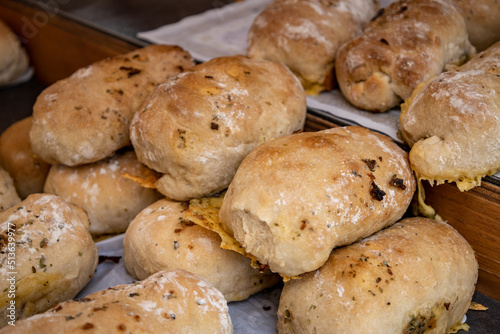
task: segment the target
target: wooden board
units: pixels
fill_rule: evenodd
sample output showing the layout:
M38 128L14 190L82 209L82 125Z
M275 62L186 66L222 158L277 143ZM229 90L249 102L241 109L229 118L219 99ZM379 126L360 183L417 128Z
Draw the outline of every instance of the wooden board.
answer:
M49 84L68 76L76 70L97 60L132 50L138 46L86 26L42 10L9 0L0 0L0 18L7 22L23 38L29 52L38 77L43 82ZM500 301L500 186L484 181L482 186L464 193L460 192L452 183L434 187L426 186L427 203L436 209L436 211L465 237L476 251L480 267L479 279L477 287L478 292ZM334 123L312 114L308 114L305 129L307 131L315 131L338 126ZM45 23L44 17L48 18Z

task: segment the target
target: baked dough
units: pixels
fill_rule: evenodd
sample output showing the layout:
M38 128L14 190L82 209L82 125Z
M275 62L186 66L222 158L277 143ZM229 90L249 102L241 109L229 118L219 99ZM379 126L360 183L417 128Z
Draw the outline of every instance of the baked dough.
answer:
M17 204L21 201L17 193L12 179L9 173L0 167L0 212L9 208Z
M389 4L380 16L369 23L361 35L344 44L338 51L335 67L339 87L348 101L358 108L374 112L383 112L395 107L410 96L416 85L440 73L450 64L460 64L476 52L467 38L465 21L454 5L446 1L432 0L401 0Z
M161 85L151 94L134 117L130 128L131 140L139 160L151 168L163 174L156 184L158 190L168 198L181 201L205 196L219 192L227 188L239 164L252 149L271 138L289 134L304 127L306 112L306 103L305 94L299 81L284 65L266 60L251 59L240 55L236 56L216 58L198 65Z
M260 272L252 267L250 259L233 251L221 249L221 238L214 232L195 224L187 218L185 213L188 202L174 202L166 199L162 199L145 209L132 221L125 235L124 242L125 263L128 272L138 279L143 279L159 271L181 269L191 272L209 281L222 293L228 302L243 300L251 295L275 284L280 280L279 276L268 271Z
M248 252L256 257L260 263L269 265L271 270L287 276L295 276L318 268L327 260L332 248L351 243L394 223L404 214L411 201L415 188L415 182L406 153L389 138L361 127L341 127L317 132L306 132L275 139L259 146L247 156L240 166L224 198L219 217L222 224Z
M42 192L46 177L50 167L51 166L34 155L29 138L29 133L32 123L32 118L31 116L14 123L3 132L0 136L0 164L12 177L17 192L21 198L25 198L30 194Z
M185 271L179 270L170 272L160 272L140 282L128 285L122 285L99 291L79 300L63 302L46 312L18 322L13 326L4 329L1 333L61 333L65 334L76 333L168 333L233 334L233 329L228 310L227 303L220 292L205 280Z
M70 76L51 85L40 94L33 107L33 124L30 134L33 151L41 158L51 164L61 164L72 166L95 162L110 156L117 150L130 144L129 137L129 125L134 114L144 100L155 87L169 78L194 65L192 57L178 46L151 45L126 54L102 60L80 69Z
M411 97L403 104L400 119L401 136L411 147L410 160L417 177L438 184L446 182L455 182L460 190L465 191L480 185L482 177L495 173L500 167L500 76L477 69L463 72L446 72L427 82L419 85Z
M98 250L89 233L89 222L86 214L82 209L52 194L33 194L17 205L0 213L0 231L1 235L0 270L0 327L5 326L10 321L27 317L45 311L57 303L71 299L87 284L94 274L98 260ZM15 315L7 308L15 301ZM13 281L7 280L15 275L15 290L11 284ZM13 249L15 253L14 260L11 254Z
M500 3L496 0L451 0L460 10L465 19L468 34L470 42L478 51L482 51L486 49L496 42L500 41Z
M334 250L325 265L316 271L302 275L300 279L286 282L280 298L278 313L278 330L279 334L292 333L370 333L374 334L399 333L448 333L452 329L468 329L468 325L461 325L462 320L470 305L478 274L478 266L473 250L464 238L449 225L425 218L418 217L405 219L385 230L354 244Z
M256 17L249 31L247 55L256 58L277 61L287 65L299 78L307 93L312 94L317 94L324 90L330 90L335 86L334 63L336 54L340 46L360 33L364 27L376 14L380 7L379 0L336 0L332 1L314 0L275 0L269 5Z
M29 64L29 59L27 53L21 45L17 36L4 21L0 20L0 85L9 83L22 76L28 68Z
M44 192L56 194L62 198L79 206L87 212L90 222L90 234L97 235L125 232L132 219L143 209L163 197L156 190L144 187L133 180L127 178L128 175L140 179L145 179L155 173L139 162L133 151L125 151L95 163L74 167L59 165L53 165L50 169L44 188Z
M490 47L485 50L477 54L473 57L467 62L455 69L458 71L464 72L472 70L479 70L493 74L500 75L500 41L490 46Z

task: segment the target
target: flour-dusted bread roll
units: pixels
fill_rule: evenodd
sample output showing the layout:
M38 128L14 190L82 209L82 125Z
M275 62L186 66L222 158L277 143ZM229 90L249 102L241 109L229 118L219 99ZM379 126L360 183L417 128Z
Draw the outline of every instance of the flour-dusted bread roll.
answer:
M129 176L141 179L146 179L155 173L138 161L133 151L119 152L111 158L104 159L98 162L81 166L71 167L60 165L53 165L50 169L44 188L44 192L55 194L81 207L87 212L90 222L90 231L92 235L98 235L124 232L131 221L141 210L161 198L161 194L154 189L147 188L128 178Z
M416 85L442 72L448 64L459 64L465 61L467 57L475 52L468 39L465 22L459 11L450 2L437 0L415 0L411 1L401 0L388 5L382 14L369 23L362 34L342 46L337 55L335 67L339 86L346 99L356 107L375 112L383 112L398 105L401 101L409 97Z
M227 303L221 293L205 280L191 273L181 270L159 272L140 282L127 285L120 285L96 292L82 299L61 303L46 312L21 321L16 322L15 327L9 326L0 331L1 334L12 333L59 333L63 334L84 333L171 333L230 334L234 332L228 310Z
M21 201L16 190L14 185L13 180L9 173L0 167L0 212L9 208L15 205Z
M500 41L472 57L469 61L458 67L454 69L462 72L473 70L479 70L493 74L500 75Z
M463 72L446 72L427 82L419 85L411 97L403 104L400 120L401 137L411 146L410 161L417 177L438 184L455 181L460 190L465 191L473 188L481 184L481 178L494 173L500 169L500 79L498 75L478 70L471 70Z
M189 54L177 46L152 45L125 54L99 61L77 71L69 77L55 83L44 90L37 99L33 108L34 121L30 134L33 151L41 158L52 165L57 163L72 166L94 162L110 156L118 149L129 145L129 125L134 114L144 100L158 84L192 66L193 60Z
M281 62L289 67L299 78L307 93L316 94L324 90L331 90L335 84L334 63L336 54L340 46L360 33L365 25L375 16L380 7L379 0L338 0L332 1L310 0L275 0L256 17L249 31L247 56Z
M415 180L408 161L407 153L400 148L389 138L361 127L346 127L313 132L307 132L279 138L263 144L250 153L240 166L224 198L220 212L220 221L242 246L263 264L268 264L271 270L289 276L295 276L318 268L327 260L331 250L335 247L351 243L396 222L405 212L412 199L415 188Z
M136 278L143 279L159 271L181 269L191 272L209 281L223 294L227 301L236 301L246 299L251 295L275 284L279 281L280 277L267 271L261 272L251 266L251 260L243 255L233 251L220 248L221 240L218 234L191 222L185 213L187 202L174 202L163 198L142 211L132 222L127 230L124 240L125 263L128 271Z
M0 164L12 177L16 190L21 198L25 198L30 194L42 192L45 181L50 165L37 157L32 151L29 135L32 123L32 118L31 116L14 123L0 135Z
M225 189L229 184L239 164L248 153L258 145L274 137L290 134L303 128L306 112L305 94L299 81L284 65L266 60L249 59L243 56L220 57L202 63L159 86L148 98L133 119L131 126L131 139L139 160L151 168L164 174L156 184L159 191L169 198L176 200L187 200L213 194Z
M4 21L0 20L0 85L9 83L19 78L28 69L29 63L29 59L27 53L21 45L18 38L12 30L7 25Z
M89 232L89 223L86 213L80 208L54 195L48 194L33 194L19 204L5 211L0 213L0 231L1 235L0 270L0 327L6 326L8 322L27 317L45 311L57 303L71 299L86 285L94 274L98 260L98 250ZM11 310L14 303L15 309Z
M473 250L464 238L449 225L426 218L406 218L385 230L354 244L334 250L325 265L316 271L302 275L300 279L287 282L281 294L278 312L278 330L279 334L292 333L370 333L375 334L398 333L448 333L453 328L469 328L461 322L470 305L478 274L478 266Z
M459 8L466 21L467 30L470 42L479 52L484 50L496 42L500 41L500 3L496 0L452 0L455 6Z

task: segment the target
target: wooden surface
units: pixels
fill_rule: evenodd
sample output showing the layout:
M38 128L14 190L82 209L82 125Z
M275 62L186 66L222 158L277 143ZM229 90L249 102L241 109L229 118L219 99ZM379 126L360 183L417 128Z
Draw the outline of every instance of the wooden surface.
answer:
M23 38L29 52L38 77L44 83L50 84L71 74L77 69L100 59L129 51L138 46L61 17L51 16L44 25L35 21L38 16L44 17L38 9L8 0L0 0L0 18L7 22ZM500 187L484 181L482 186L462 194L452 183L434 187L426 186L427 203L431 206L466 238L475 250L480 264L480 273L477 290L493 299L500 300ZM305 131L315 131L338 126L333 123L320 117L308 114ZM36 26L36 34L26 28Z

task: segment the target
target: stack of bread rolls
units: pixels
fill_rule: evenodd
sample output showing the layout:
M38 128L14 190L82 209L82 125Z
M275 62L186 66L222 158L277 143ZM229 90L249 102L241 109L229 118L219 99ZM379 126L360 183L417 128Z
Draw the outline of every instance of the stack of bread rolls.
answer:
M19 141L19 145L0 149L0 164L10 171L0 170L2 239L2 250L8 250L10 236L19 247L17 314L26 319L0 330L6 333L55 330L67 333L75 331L119 331L233 333L227 303L242 300L285 279L278 312L279 333L443 332L466 327L460 323L474 292L478 268L472 247L449 225L429 218L405 218L417 188L417 178L426 178L412 152L423 136L410 129L413 125L430 136L424 120L404 120L418 110L433 110L425 103L444 91L440 89L425 93L428 87L450 84L462 77L468 86L482 85L485 91L466 92L456 98L466 105L470 94L487 96L486 109L498 106L496 45L460 67L476 51L467 38L466 20L450 0L397 0L376 17L379 1L300 1L276 0L257 18L250 33L248 54L216 58L196 66L189 53L176 46L154 45L89 65L47 88L37 99L32 116L3 134L0 142ZM331 88L334 62L339 87L353 105L371 111L385 111L406 99L401 117L402 133L412 147L410 155L388 137L354 125L302 133L306 116L306 94ZM92 237L124 232L124 263L128 272L142 282L99 291L81 300L69 301L90 281L97 264L97 250ZM484 164L485 151L462 159L482 162L480 170L453 181L468 182L499 168L497 163ZM302 26L320 34L301 33L284 43L280 25L296 32L295 13L307 13ZM288 51L302 48L306 42L319 48L307 54ZM269 14L292 13L283 21L269 21ZM27 181L20 161L26 161L34 179ZM454 71L442 74L444 80L429 79L455 64ZM10 300L4 292L2 312L7 316ZM466 123L464 112L448 121ZM14 160L14 151L24 151L25 160ZM431 176L428 180L453 180L449 176ZM8 264L7 252L0 259L2 266ZM12 223L19 233L9 234ZM486 146L497 151L494 140ZM469 103L476 110L481 103ZM452 107L457 103L440 101ZM435 168L451 170L442 164Z

